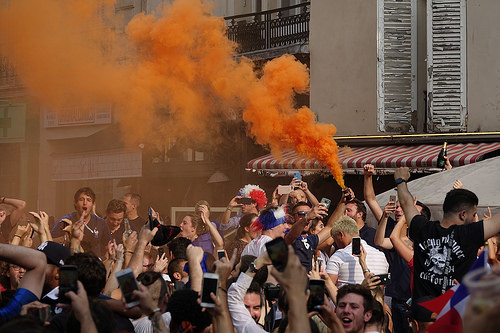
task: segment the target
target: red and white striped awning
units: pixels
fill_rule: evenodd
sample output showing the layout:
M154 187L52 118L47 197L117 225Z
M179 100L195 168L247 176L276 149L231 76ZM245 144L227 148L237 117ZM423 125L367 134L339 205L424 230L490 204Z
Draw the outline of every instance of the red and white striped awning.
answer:
M390 146L373 146L340 148L339 154L339 158L342 162L342 170L357 173L362 172L363 166L368 163L374 165L376 169L393 169L402 166L407 166L415 171L430 172L435 172L441 169L436 169L437 158L441 149L441 145L398 146L392 145ZM295 151L290 151L282 154L281 158L277 158L270 154L265 155L247 162L248 169L252 171L265 171L281 173L284 175L293 170L318 172L319 171L330 172L325 166L314 159L301 157ZM473 163L484 159L485 154L491 153L500 149L500 143L489 143L448 144L448 157L452 165L455 167Z

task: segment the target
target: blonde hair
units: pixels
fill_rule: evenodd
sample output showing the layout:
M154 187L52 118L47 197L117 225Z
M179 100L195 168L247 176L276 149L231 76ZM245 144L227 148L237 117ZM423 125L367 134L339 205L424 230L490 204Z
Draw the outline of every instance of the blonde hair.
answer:
M347 216L343 216L336 221L331 230L331 235L332 237L336 236L339 232L343 232L346 234L353 236L359 236L359 232L357 224L353 219Z

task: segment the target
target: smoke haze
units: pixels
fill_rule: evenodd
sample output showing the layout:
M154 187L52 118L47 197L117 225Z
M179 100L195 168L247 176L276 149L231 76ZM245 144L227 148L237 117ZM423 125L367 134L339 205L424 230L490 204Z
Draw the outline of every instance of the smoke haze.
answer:
M254 72L252 61L235 56L236 45L227 39L225 21L211 14L211 4L201 0L178 0L166 6L156 15L139 14L131 20L123 32L112 28L118 26L113 0L16 0L0 2L0 52L12 62L23 83L41 105L55 109L66 106L87 105L106 102L113 104L113 115L119 118L124 143L131 145L141 142L157 144L170 137L197 142L220 143L223 138L220 134L222 127L234 118L234 112L241 114L248 127L248 135L262 145L269 146L275 156L285 150L294 149L301 155L315 158L329 167L340 186L344 188L341 168L337 158L338 146L332 138L336 131L334 125L317 123L314 114L307 107L295 108L294 94L306 92L309 87L309 70L292 56L286 55L267 62L259 76Z

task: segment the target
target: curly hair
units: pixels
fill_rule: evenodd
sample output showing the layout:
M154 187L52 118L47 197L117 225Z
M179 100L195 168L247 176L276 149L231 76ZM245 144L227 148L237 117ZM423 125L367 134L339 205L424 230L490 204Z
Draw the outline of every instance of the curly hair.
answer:
M89 297L97 297L104 287L106 283L106 268L99 258L94 253L75 253L65 261L65 265L73 265L77 266L78 280L80 280L84 287Z

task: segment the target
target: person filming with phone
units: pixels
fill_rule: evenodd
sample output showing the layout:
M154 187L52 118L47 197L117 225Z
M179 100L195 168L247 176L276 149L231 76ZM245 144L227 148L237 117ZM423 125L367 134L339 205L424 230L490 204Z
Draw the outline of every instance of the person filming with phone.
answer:
M384 274L388 273L388 264L384 254L375 248L367 244L365 240L360 239L358 227L357 223L352 218L344 216L336 222L331 231L332 236L338 249L330 258L326 267L326 271L332 280L339 288L345 284L361 284L364 278L364 274L363 270L358 262L358 256L361 250L361 243L367 254L366 257L367 269L375 274Z

